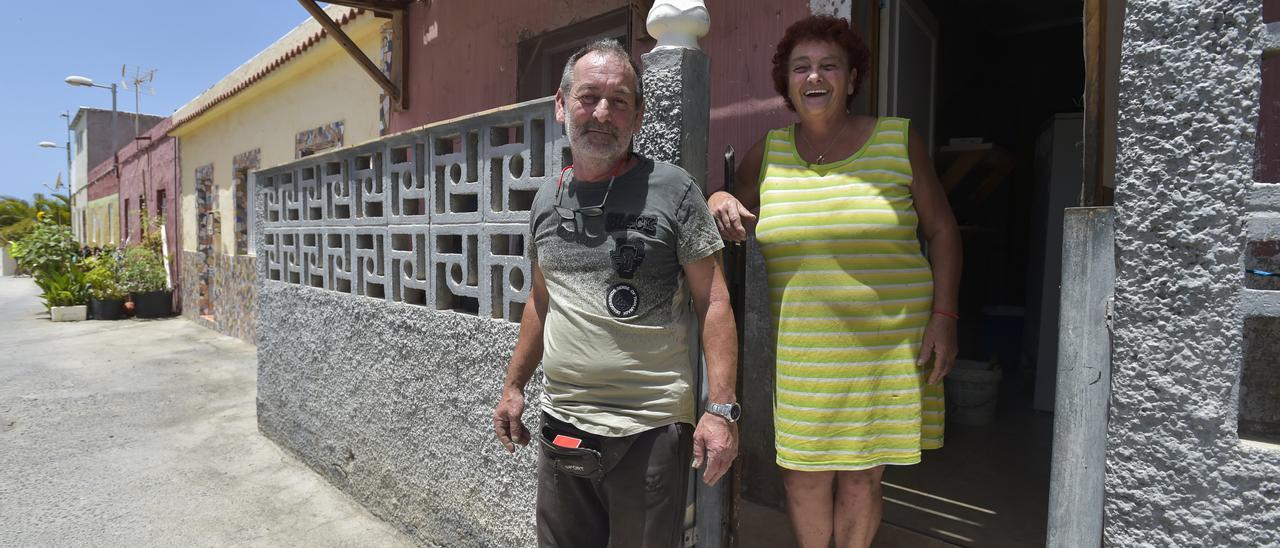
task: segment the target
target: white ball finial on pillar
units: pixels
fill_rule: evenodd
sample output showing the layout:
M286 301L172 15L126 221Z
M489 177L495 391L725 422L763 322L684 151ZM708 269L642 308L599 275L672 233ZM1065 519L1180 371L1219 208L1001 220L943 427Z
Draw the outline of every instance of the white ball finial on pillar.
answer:
M656 49L673 47L699 50L697 39L707 34L710 24L709 14L702 0L656 0L647 17L646 27L650 35L657 39Z

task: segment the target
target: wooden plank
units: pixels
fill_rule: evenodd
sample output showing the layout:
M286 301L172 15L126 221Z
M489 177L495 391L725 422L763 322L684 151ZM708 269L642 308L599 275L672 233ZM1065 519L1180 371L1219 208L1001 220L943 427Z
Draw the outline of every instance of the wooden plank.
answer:
M1100 138L1102 127L1102 110L1103 54L1105 0L1085 0L1084 33L1085 84L1084 89L1084 175L1078 204L1082 206L1094 206L1098 187L1101 185L1101 171L1099 161Z
M406 9L412 0L332 0L327 3L351 7L367 9L373 11L385 12L392 13L396 11Z
M1048 527L1046 543L1047 548L1079 548L1100 546L1102 541L1107 422L1111 380L1111 346L1109 308L1115 280L1114 209L1109 207L1067 208L1064 220L1058 371L1055 400L1054 433L1051 466Z
M409 49L407 43L409 32L407 12L403 9L392 12L392 54L391 78L392 83L397 90L405 90L405 73L408 62ZM403 111L409 109L409 94L402 91L395 103L395 109Z
M397 88L387 77L360 49L317 4L314 0L297 0L325 30L333 38L338 42L357 63L383 90L394 102L399 103L401 94Z

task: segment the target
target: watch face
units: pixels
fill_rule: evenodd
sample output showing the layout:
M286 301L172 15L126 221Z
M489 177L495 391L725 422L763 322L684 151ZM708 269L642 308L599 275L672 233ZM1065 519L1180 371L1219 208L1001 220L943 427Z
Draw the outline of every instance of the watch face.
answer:
M731 422L736 422L740 419L741 413L741 407L737 402L729 404L709 404L706 409L712 413L723 417L727 419Z

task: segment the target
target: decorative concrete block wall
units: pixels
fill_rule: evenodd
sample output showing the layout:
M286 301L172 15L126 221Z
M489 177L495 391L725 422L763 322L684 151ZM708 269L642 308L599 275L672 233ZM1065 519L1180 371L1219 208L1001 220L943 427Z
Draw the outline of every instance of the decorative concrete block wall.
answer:
M1121 65L1116 202L1116 288L1114 314L1113 384L1106 467L1106 546L1274 546L1280 540L1280 446L1256 442L1240 432L1241 415L1248 411L1239 398L1255 388L1248 383L1246 318L1276 314L1278 300L1261 290L1246 289L1243 255L1248 244L1246 199L1265 185L1253 185L1256 130L1258 126L1260 45L1263 31L1260 2L1131 0L1127 3ZM1254 343L1275 339L1276 333L1255 332ZM1275 369L1275 355L1252 364Z
M534 448L509 455L494 440L491 417L532 279L527 258L529 211L538 186L559 175L568 146L549 98L391 136L371 143L314 156L255 174L259 290L258 295L259 429L374 512L428 546L533 546ZM529 384L526 423L535 424L540 378Z

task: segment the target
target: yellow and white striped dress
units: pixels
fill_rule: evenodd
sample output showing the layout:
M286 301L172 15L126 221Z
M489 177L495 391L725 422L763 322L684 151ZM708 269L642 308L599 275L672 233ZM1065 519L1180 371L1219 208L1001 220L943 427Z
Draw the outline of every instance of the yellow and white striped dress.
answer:
M778 336L775 411L777 463L784 468L807 471L864 469L884 464L918 464L921 450L943 446L943 397L941 385L927 385L929 370L915 366L925 326L930 319L933 284L930 266L921 253L910 185L912 178L907 146L908 119L880 118L865 146L850 157L832 163L808 166L796 152L794 126L768 132L760 189L761 208L756 234L766 260L769 288Z

